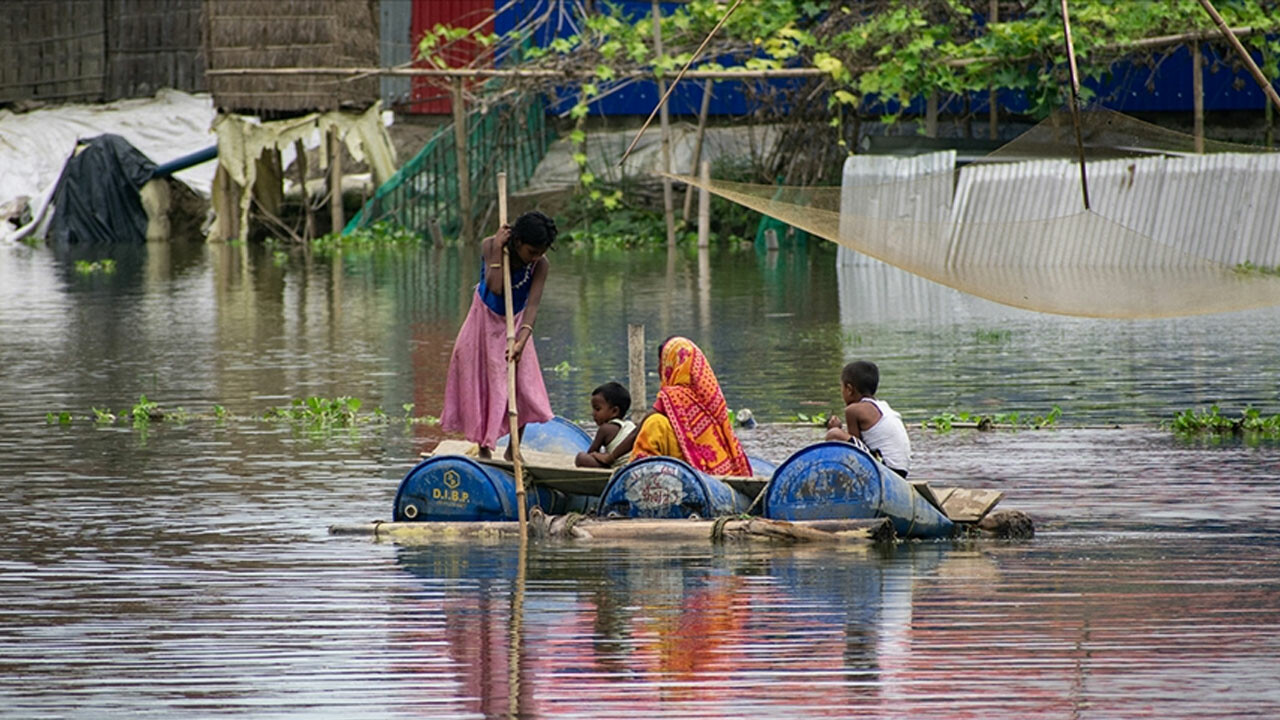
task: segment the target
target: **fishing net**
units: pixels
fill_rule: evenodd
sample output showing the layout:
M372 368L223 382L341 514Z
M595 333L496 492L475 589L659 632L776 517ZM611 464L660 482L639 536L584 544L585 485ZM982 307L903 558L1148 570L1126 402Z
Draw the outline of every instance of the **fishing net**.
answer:
M1166 317L1234 311L1280 304L1280 154L1256 147L1208 141L1200 153L1193 138L1107 110L1083 113L1082 124L1090 209L1084 209L1079 156L1070 114L1056 114L979 161L959 166L953 150L909 157L857 155L846 160L841 187L778 187L712 180L705 186L710 192L848 248L946 286L1010 306L1063 315L1118 318ZM697 177L672 176L702 188Z

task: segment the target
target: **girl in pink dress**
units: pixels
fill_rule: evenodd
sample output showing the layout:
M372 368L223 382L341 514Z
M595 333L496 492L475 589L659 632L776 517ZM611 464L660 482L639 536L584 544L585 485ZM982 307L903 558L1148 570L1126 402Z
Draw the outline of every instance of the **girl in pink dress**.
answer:
M445 431L458 432L479 445L482 456L490 456L498 438L509 431L508 411L507 348L502 261L503 246L510 246L512 303L516 327L516 338L512 353L517 362L516 401L520 434L527 423L545 422L553 418L532 335L549 267L546 254L558 233L553 219L533 210L520 216L513 225L505 226L482 243L482 268L469 313L458 333L450 363L441 422Z

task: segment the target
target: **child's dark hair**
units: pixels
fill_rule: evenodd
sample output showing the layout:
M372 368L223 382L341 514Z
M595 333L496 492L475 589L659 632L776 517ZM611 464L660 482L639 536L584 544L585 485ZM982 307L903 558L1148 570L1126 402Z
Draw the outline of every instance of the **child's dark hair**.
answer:
M620 412L620 417L625 417L631 405L631 398L628 390L622 384L615 382L608 382L601 385L592 391L592 395L600 395L610 405L618 408Z
M842 373L842 383L853 386L861 395L873 396L878 388L879 378L879 371L875 363L867 361L853 361L844 366Z
M557 235L557 230L555 221L540 211L530 211L519 216L512 227L512 237L520 243L544 250L550 249Z

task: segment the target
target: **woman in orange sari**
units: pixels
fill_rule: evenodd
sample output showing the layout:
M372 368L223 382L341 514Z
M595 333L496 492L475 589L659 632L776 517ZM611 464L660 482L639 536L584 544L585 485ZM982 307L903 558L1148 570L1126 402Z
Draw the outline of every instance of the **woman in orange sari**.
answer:
M660 388L653 409L638 431L632 450L632 460L650 456L667 456L682 459L697 469L713 475L752 476L750 463L733 431L728 415L726 403L717 380L702 351L691 341L682 337L672 337L661 346L659 360Z

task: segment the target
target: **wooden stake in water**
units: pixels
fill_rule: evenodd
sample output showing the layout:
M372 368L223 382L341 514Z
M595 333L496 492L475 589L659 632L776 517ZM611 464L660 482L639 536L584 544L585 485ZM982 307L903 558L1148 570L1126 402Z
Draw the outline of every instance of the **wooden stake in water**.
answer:
M633 421L639 423L647 412L645 365L645 329L643 324L628 324L628 358L631 401L631 414Z
M503 275L503 288L507 336L508 404L509 434L517 498L517 511L522 546L527 540L526 494L523 473L523 466L519 445L519 428L516 395L516 360L513 355L516 336L511 288L510 249L510 239L503 249L502 259ZM497 172L499 227L507 225L507 177L505 172Z

